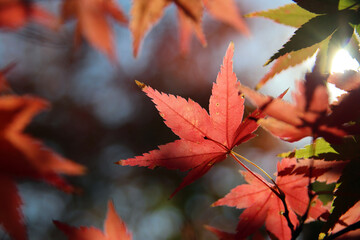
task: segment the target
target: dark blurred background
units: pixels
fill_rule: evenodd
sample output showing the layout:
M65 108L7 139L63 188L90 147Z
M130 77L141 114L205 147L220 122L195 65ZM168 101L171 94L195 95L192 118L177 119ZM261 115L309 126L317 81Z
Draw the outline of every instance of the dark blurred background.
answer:
M7 77L16 94L32 94L49 100L52 106L50 110L39 114L27 129L31 135L42 140L50 147L64 156L84 165L89 169L85 176L68 178L71 183L83 190L83 194L69 195L41 182L20 182L19 186L24 202L23 209L30 239L65 239L64 235L52 225L53 218L73 225L93 225L102 229L108 199L113 200L118 213L126 223L136 240L187 239L216 239L203 226L210 225L229 231L235 230L240 210L226 207L209 207L212 203L244 181L238 171L243 169L230 158L216 166L201 179L182 190L173 199L168 200L169 196L180 183L186 173L161 169L152 170L136 167L121 167L113 162L141 154L178 138L165 125L151 101L134 83L136 79L164 92L191 98L207 109L212 85L215 80L226 49L230 41L235 42L234 69L241 83L253 87L270 68L262 66L271 55L276 52L295 30L261 18L245 19L252 34L249 38L205 13L203 25L208 44L204 49L194 37L188 56L180 55L177 23L175 7L171 6L166 10L165 15L146 37L137 60L132 57L132 38L128 29L115 24L117 54L121 66L115 66L103 55L85 43L75 52L73 46L73 24L68 24L56 33L31 24L16 32L1 32L0 37L1 67L15 60L17 66ZM294 145L285 144L259 128L258 137L239 147L235 150L264 168L271 174L276 170L277 153L293 150ZM261 91L275 96L288 88L293 89L294 80L301 79L308 66L291 69L281 74L264 87ZM238 0L238 5L242 14L278 7L292 1ZM40 1L42 5L56 13L60 1ZM120 0L119 3L129 17L130 0ZM254 109L249 105L245 115ZM0 239L9 239L2 232Z

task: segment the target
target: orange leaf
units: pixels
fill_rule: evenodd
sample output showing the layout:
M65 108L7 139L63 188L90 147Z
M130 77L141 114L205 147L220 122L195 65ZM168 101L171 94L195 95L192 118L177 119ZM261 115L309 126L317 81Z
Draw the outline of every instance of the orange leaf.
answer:
M0 152L2 157L0 164L0 190L2 198L0 205L3 209L0 209L0 223L9 234L16 240L22 240L26 239L26 231L24 226L22 214L20 209L21 205L21 199L18 193L14 181L18 179L29 178L45 181L67 192L73 192L75 189L62 178L59 174L79 175L84 173L84 167L60 156L46 148L43 144L22 132L36 113L44 109L48 104L42 99L31 97L4 96L0 98Z
M28 21L33 20L41 24L51 28L56 26L56 19L53 15L37 5L32 3L33 2L28 2L20 0L7 0L5 1L1 1L0 6L0 28L2 28L10 30L14 30L23 27Z
M117 214L112 202L109 200L108 207L108 211L104 226L105 230L105 234L98 229L93 227L84 227L82 226L78 228L70 226L64 223L57 221L53 221L56 226L62 231L66 234L69 240L130 240L132 239L131 235L126 228L124 223Z
M75 17L78 19L75 36L75 43L79 43L79 37L80 35L87 39L93 46L109 57L112 61L116 62L116 58L113 35L113 32L107 17L110 16L118 22L121 23L126 24L127 20L121 9L111 0L65 0L62 5L61 17L63 22Z

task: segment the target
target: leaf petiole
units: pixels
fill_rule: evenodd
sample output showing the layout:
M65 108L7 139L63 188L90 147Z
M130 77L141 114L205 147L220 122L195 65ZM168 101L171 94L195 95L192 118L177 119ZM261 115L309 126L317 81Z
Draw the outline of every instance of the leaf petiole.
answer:
M236 155L242 158L242 159L245 157L243 157L240 155L236 153L231 150L229 154L244 168L256 178L263 183L270 189L274 192L276 192L276 194L278 194L268 182L261 178L257 175L245 165L234 155ZM250 161L250 162L252 161L248 160L245 158L244 160Z
M230 152L232 153L238 157L239 157L249 163L254 166L258 169L264 174L276 185L276 184L273 178L264 170L259 166L246 158L239 154L233 151Z

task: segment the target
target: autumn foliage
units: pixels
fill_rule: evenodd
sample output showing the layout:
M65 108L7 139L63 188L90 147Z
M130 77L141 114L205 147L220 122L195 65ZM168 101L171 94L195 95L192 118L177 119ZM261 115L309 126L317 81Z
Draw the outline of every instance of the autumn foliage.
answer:
M144 154L126 159L114 159L114 167L137 166L152 169L157 167L187 172L183 180L169 197L174 198L179 191L198 180L223 161L234 161L246 170L239 171L245 182L232 189L227 195L213 203L212 207L228 206L242 209L236 228L230 233L204 222L205 228L221 239L263 239L266 233L271 239L285 240L298 238L309 223L315 222L321 226L311 235L319 239L360 239L360 174L359 125L360 109L357 105L360 100L360 74L355 71L335 74L331 72L331 60L339 48L346 48L351 56L359 60L360 1L354 0L293 0L293 3L274 9L250 13L246 17L263 17L296 29L293 35L264 65L272 63L270 70L258 83L255 90L242 84L236 75L233 66L235 44L231 42L228 46L219 72L212 85L212 89L202 89L211 92L208 111L192 99L161 92L135 79L136 84L152 101L166 125L178 138ZM179 52L183 57L191 52L191 39L194 34L203 47L207 46L206 33L203 28L204 13L248 36L252 30L246 25L235 0L132 0L129 17L116 0L64 0L59 2L58 16L36 2L21 0L1 0L0 5L0 29L6 33L19 31L31 24L38 24L50 31L58 31L73 24L73 49L77 51L85 41L107 57L113 65L120 66L117 55L114 23L127 27L131 33L133 57L138 57L147 33L159 23L167 7L174 6L178 25ZM25 129L37 114L52 106L45 99L28 95L17 95L6 79L9 72L16 71L17 63L9 62L0 72L0 150L1 154L0 175L0 225L12 240L28 240L26 218L22 210L24 204L16 183L25 180L42 181L68 194L82 194L83 190L66 180L66 176L76 176L80 179L86 172L86 167L56 153L40 140L29 135ZM289 142L295 142L307 137L311 138L311 144L275 156L272 164L278 167L274 178L259 166L236 151L235 147L256 137L259 126L269 132L276 138ZM131 240L132 235L116 212L113 202L109 201L103 231L95 227L73 226L58 220L52 222L69 240ZM314 65L292 91L293 102L284 100L287 90L278 96L268 96L257 91L266 84L270 84L273 77L293 66L300 64L311 57L315 59ZM329 82L345 92L334 101L329 100ZM256 107L247 112L245 104L248 100ZM318 185L325 186L324 192Z

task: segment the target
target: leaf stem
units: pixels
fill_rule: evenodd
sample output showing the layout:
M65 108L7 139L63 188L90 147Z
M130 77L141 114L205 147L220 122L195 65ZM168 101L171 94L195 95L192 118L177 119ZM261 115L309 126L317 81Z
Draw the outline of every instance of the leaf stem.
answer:
M237 156L254 166L258 169L264 174L276 185L276 184L273 178L264 170L259 166L253 162L249 160L243 156L233 151L231 151L231 153Z
M271 186L268 182L261 178L257 175L245 165L238 159L235 155L241 156L241 158L245 160L247 158L244 158L240 155L235 153L236 152L230 151L230 156L231 156L244 168L251 174L261 182L266 185L270 190L271 188L271 190L276 192L276 194L280 194L274 190L273 186Z

